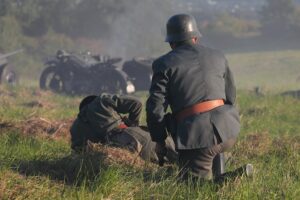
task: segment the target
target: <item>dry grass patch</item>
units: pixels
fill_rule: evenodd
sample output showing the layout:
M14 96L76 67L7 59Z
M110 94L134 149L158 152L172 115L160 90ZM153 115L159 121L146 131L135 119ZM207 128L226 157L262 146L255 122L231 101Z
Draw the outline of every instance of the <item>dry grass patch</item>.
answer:
M52 182L46 178L38 177L28 177L18 174L14 173L11 171L1 171L0 188L0 199L52 199L59 198L63 192L64 186L62 183Z
M22 106L30 108L43 108L50 109L55 107L55 105L49 102L45 101L33 100L34 101L30 101L22 104Z
M236 145L232 153L233 157L241 157L252 160L258 157L264 157L267 155L275 154L283 158L287 156L287 154L293 154L297 155L300 150L300 136L283 135L279 137L275 137L267 133L251 134L247 135L244 139L239 141Z
M269 152L272 147L272 140L273 140L271 135L267 133L262 133L260 134L251 134L239 142L238 142L236 146L238 150L237 154L242 155L244 155L250 158L252 158L260 155L264 155Z
M5 121L0 120L0 130L8 129L14 127L14 126L11 122Z
M72 153L67 156L56 159L46 159L44 160L42 159L26 161L21 161L15 165L11 168L28 177L34 176L44 177L48 177L53 180L63 183L74 185L80 185L84 181L92 181L99 177L103 176L101 174L112 167L123 167L123 169L137 170L142 171L155 169L155 165L144 161L136 154L128 151L125 149L110 147L103 145L93 145L93 147L88 147L90 148L88 152L81 154L76 154Z
M148 167L155 167L155 165L151 163L145 161L140 157L138 152L133 152L123 148L109 146L107 145L89 143L87 152L92 154L96 153L100 153L104 155L103 157L103 161L108 165L113 165L111 164L118 165L124 165L133 167L139 169L144 169Z
M41 118L33 118L23 121L16 125L22 132L24 135L28 135L37 136L44 138L60 139L69 140L70 138L70 134L69 130L71 126L73 121L72 119L60 121L51 121L47 119L43 118L39 117Z

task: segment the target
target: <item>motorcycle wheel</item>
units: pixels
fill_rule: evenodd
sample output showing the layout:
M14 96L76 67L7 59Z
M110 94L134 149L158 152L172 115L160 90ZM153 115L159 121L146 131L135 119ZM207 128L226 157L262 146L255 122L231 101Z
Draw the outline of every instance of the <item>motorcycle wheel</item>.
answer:
M105 77L103 81L100 83L98 91L100 90L101 94L103 92L106 92L116 94L124 94L128 93L126 91L127 84L126 80L124 80L123 76L117 72L112 71L109 73L105 73L103 77Z
M59 73L57 73L57 67L55 66L49 66L51 67L47 67L42 73L40 77L40 88L44 90L51 90L58 93L63 92L64 88L64 83L63 79Z

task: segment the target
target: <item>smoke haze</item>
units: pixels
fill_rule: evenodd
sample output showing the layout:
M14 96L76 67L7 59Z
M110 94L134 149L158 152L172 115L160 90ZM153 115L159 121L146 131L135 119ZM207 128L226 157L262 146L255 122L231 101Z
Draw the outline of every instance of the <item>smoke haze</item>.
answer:
M125 13L115 20L115 21L111 26L111 34L109 38L105 43L106 51L110 55L120 56L124 58L131 58L137 56L156 56L160 55L163 51L168 51L168 45L164 42L165 32L165 24L170 15L175 12L171 9L171 5L169 1L154 0L146 0L142 1L138 1L134 3L132 1L128 1Z

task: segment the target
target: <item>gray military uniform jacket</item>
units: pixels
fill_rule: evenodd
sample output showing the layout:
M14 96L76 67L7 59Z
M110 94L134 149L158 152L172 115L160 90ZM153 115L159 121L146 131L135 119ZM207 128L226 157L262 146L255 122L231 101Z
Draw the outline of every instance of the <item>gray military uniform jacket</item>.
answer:
M225 105L214 109L208 112L192 115L177 123L174 135L174 141L177 149L195 149L208 147L214 145L214 134L218 134L222 141L224 142L231 138L236 139L240 129L239 116L237 111L233 105L236 97L236 90L233 78L225 57L221 52L200 45L184 44L171 51L167 54L157 59L153 64L153 75L150 93L146 106L148 127L153 141L162 142L167 135L166 128L166 121L164 116L169 105L171 109L174 116L175 115L186 108L201 102L209 100L224 99Z

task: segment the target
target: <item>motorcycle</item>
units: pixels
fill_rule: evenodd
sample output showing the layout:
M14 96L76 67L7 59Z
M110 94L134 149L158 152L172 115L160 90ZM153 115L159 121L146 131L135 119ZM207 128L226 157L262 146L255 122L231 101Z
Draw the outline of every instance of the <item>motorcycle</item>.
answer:
M22 52L23 50L24 49L20 49L9 53L4 54L0 54L0 84L2 83L6 83L12 85L16 84L18 81L17 75L16 75L15 71L11 69L7 69L8 64L9 66L8 57L9 57Z
M69 53L63 50L58 50L55 57L45 62L46 67L41 74L40 79L40 88L46 90L51 90L57 93L64 93L70 95L99 94L103 92L122 94L132 94L136 89L129 79L126 73L114 65L122 60L119 58L111 58L98 55L92 55L89 53L79 54Z

